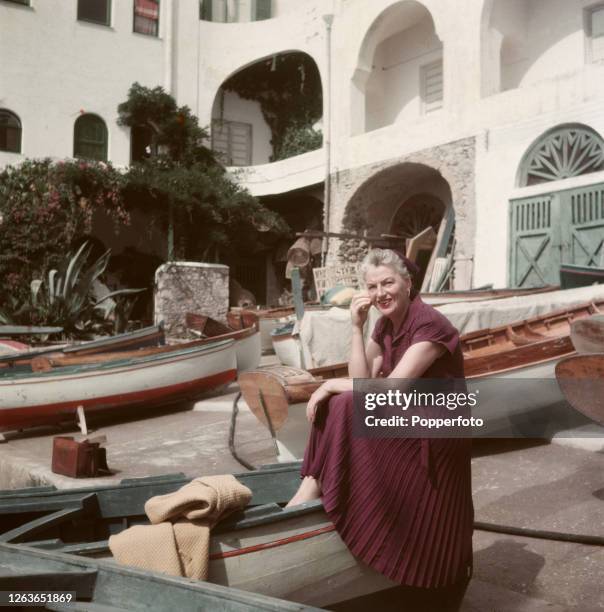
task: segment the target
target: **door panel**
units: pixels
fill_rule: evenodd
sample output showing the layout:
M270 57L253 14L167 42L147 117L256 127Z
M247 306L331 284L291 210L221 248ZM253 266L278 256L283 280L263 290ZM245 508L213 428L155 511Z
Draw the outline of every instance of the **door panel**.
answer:
M604 258L604 183L585 187L561 191L551 194L510 200L510 285L514 287L527 287L559 283L559 267L561 263L594 266L602 265Z

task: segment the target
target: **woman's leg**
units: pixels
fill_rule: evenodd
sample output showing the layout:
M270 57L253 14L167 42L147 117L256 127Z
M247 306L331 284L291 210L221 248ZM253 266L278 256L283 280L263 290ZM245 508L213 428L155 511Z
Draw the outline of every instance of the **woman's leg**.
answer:
M292 499L288 503L286 507L292 506L311 501L320 498L321 492L319 484L315 478L311 476L305 476L302 481L298 490Z

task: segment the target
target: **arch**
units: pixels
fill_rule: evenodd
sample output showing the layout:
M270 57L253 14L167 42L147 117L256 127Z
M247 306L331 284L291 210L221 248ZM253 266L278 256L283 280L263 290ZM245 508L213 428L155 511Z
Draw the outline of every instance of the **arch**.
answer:
M322 136L320 125L323 114L321 73L313 57L305 52L293 50L269 55L249 63L230 74L217 89L212 108L212 148L223 156L223 161L228 165L244 166L262 164L299 154L322 146Z
M19 117L13 112L7 109L0 109L0 151L16 153L21 153L22 125Z
M575 123L569 123L556 126L548 130L534 140L525 153L519 165L516 181L517 186L522 187L581 175L604 170L604 141L598 132L586 125Z
M404 118L438 108L442 105L442 82L443 46L437 23L430 9L423 3L416 0L400 0L386 7L373 21L366 33L359 50L357 63L351 82L351 133L357 134L388 125ZM440 104L429 106L429 97L435 95ZM429 65L432 73L425 73Z
M482 8L481 23L481 94L487 96L503 91L522 87L580 69L584 63L584 42L583 3L579 0L485 0Z
M82 115L76 119L74 126L74 157L99 161L107 161L108 141L108 132L107 127L104 121L100 116L90 113Z
M453 213L452 200L452 190L449 182L439 170L424 163L412 162L399 162L379 171L365 181L357 188L348 201L342 222L342 231L347 232L361 233L365 232L370 235L393 234L408 238L429 226L433 227L436 234L441 221L449 209ZM356 241L348 241L340 244L340 257L345 260L357 260L363 247ZM422 270L422 278L429 261L424 257L419 263ZM398 247L404 250L406 245L402 244Z

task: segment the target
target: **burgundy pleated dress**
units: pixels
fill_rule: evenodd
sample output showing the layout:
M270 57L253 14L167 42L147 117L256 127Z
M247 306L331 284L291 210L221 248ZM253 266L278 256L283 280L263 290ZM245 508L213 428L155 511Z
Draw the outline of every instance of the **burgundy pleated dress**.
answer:
M334 396L319 412L311 431L302 467L302 476L311 475L321 483L323 504L326 512L353 555L397 583L414 587L431 588L447 587L468 579L471 574L472 554L473 507L471 493L471 441L464 439L433 439L399 438L368 439L353 436L352 412L353 408L352 391ZM411 301L407 315L400 329L395 334L390 320L383 316L377 323L372 337L381 346L383 354L382 376L388 376L410 346L421 341L439 342L448 349L424 374L425 378L463 378L463 360L457 331L447 319L418 296Z

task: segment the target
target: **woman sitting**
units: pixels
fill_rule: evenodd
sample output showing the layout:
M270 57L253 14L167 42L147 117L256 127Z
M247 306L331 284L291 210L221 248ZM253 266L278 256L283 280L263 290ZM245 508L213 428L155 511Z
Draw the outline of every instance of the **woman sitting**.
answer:
M353 378L464 378L463 362L458 333L446 318L415 294L408 268L414 265L394 251L374 248L364 259L360 270L367 290L355 296L351 305L352 343L348 379L328 379L313 393L307 407L307 416L312 426L302 468L302 484L288 505L300 504L320 497L326 512L353 555L395 582L427 595L426 602L447 601L447 606L438 609L456 609L471 574L473 510L471 493L470 440L457 438L433 439L407 438L362 438L353 436ZM371 304L382 314L367 345L363 342L363 328Z

